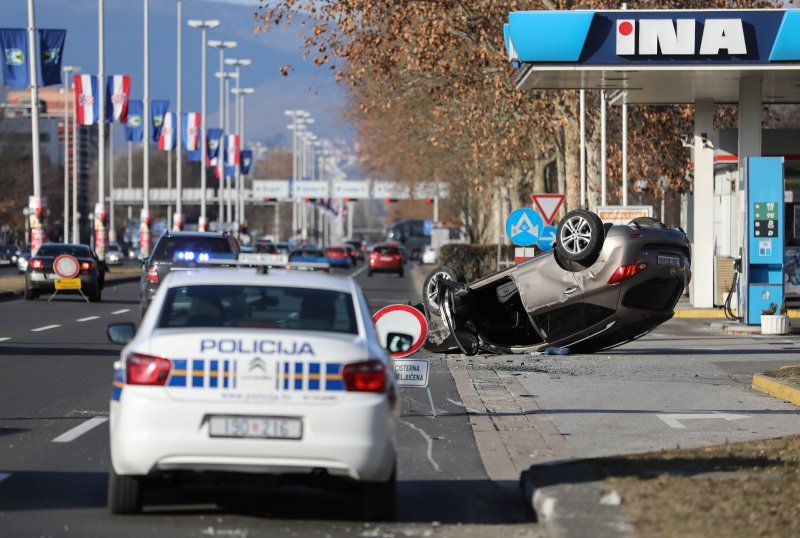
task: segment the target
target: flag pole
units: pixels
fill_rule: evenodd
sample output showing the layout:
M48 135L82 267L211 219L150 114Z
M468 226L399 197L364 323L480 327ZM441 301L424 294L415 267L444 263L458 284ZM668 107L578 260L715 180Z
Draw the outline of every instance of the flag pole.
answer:
M177 0L177 80L176 89L177 93L176 116L178 124L176 147L176 212L173 224L176 231L180 230L183 219L182 214L182 136L183 132L182 117L182 4L181 0Z
M143 80L143 113L144 119L143 124L144 128L143 137L143 203L140 224L140 249L142 256L149 257L150 243L149 218L149 150L151 121L150 114L149 91L149 0L144 0L144 37Z
M105 214L105 95L104 56L104 0L98 0L98 104L99 108L98 121L98 192L99 214L95 214L95 248L97 256L102 262L105 258L106 243Z
M132 190L133 186L132 177L132 141L129 140L127 143L128 155L128 188L129 194L132 200ZM128 203L127 214L127 219L128 221L127 226L130 231L131 235L131 242L133 242L133 231L131 228L132 214L133 202L132 201Z
M77 188L78 162L78 150L77 152L78 142L77 117L74 116L72 125L73 135L73 160L72 183L72 243L76 244L80 243L79 217L77 201L78 199ZM73 91L73 99L77 101L77 94Z
M172 192L171 194L172 184L172 151L170 148L167 152L168 159L167 160L167 184L168 200L169 200L167 208L167 229L170 230L172 229L172 204L171 200Z
M64 192L63 215L63 240L65 243L69 241L69 165L70 156L69 152L70 148L69 107L69 74L72 70L72 66L63 66L64 78L64 118L63 122L64 142Z
M34 0L28 0L28 42L29 56L28 60L31 92L31 121L32 143L33 179L33 197L37 208L44 209L41 193L40 146L38 96L37 51L35 39L35 17ZM40 218L35 220L39 227L31 226L30 235L30 241L33 254L43 242L46 226L45 219L46 213L40 213Z
M115 176L114 165L114 124L112 120L109 125L109 200L109 239L110 243L116 243L116 233L114 220L115 216L114 191L114 180Z

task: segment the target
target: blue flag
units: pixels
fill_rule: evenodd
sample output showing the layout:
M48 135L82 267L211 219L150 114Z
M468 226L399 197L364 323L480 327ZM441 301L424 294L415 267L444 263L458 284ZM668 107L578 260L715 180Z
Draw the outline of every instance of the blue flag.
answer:
M125 140L132 142L141 142L143 138L143 102L140 100L129 100L128 105L127 118L127 122L125 125Z
M217 128L212 128L207 130L207 158L209 167L217 164L216 160L220 155L220 140L222 136L222 130Z
M0 29L0 47L2 47L3 70L4 84L8 86L23 87L29 87L29 80L27 62L28 49L27 36L27 31L23 29Z
M151 117L150 136L150 140L154 142L158 141L163 123L164 117L169 107L169 100L153 100L151 103Z
M201 149L199 148L195 150L187 150L186 155L187 161L192 162L197 162L201 161L202 153Z
M242 150L240 153L240 171L242 175L248 175L253 158L253 150Z
M39 29L39 35L40 39L41 73L42 86L47 86L61 84L61 70L63 55L63 51L66 34L66 30L53 30Z

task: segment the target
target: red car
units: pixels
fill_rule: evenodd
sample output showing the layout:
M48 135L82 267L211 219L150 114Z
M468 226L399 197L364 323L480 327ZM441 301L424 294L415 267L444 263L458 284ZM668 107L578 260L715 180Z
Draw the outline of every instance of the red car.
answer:
M378 245L374 247L369 256L368 267L368 276L371 277L374 272L390 272L397 273L400 277L404 277L404 257L401 251L397 246L387 245Z

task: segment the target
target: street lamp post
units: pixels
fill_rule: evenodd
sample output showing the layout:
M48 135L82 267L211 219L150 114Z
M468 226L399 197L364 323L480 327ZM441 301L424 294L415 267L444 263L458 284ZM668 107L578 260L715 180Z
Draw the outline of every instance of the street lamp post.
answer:
M102 262L105 258L107 238L105 195L105 101L104 46L104 0L98 0L98 204L95 211L95 250L98 257ZM148 0L144 0L146 6Z
M252 63L250 59L230 59L225 60L225 64L236 68L236 86L233 92L235 95L235 104L234 108L235 114L235 129L239 139L239 148L243 148L242 136L240 107L241 107L240 83L241 73L241 67L249 66ZM237 194L235 215L232 219L234 222L234 229L238 235L241 220L240 203L241 189L240 185L241 179L240 166L237 164L235 172L235 189Z
M78 153L77 148L78 142L77 118L74 118L72 125L72 136L73 144L72 149L73 159L72 182L72 242L78 245L80 232L79 228L78 199L77 187L78 181ZM80 71L80 67L74 67L75 74Z
M73 66L66 65L62 67L64 74L64 119L63 123L64 141L64 187L63 222L63 239L65 243L69 241L69 218L70 212L69 189L69 173L70 151L70 133L69 104L70 74L77 69ZM72 143L74 146L74 138Z
M244 149L245 127L245 96L253 94L255 89L251 87L241 88L237 86L235 90L238 100L238 113L237 130L239 135L240 145L240 149ZM243 178L241 173L240 166L237 166L237 178L236 182L237 200L236 223L238 228L246 222L245 213L245 207L243 195L244 191Z
M37 220L38 227L31 226L30 234L31 250L33 254L43 242L45 226L44 218L46 215L44 202L41 196L40 144L39 127L38 90L37 54L34 6L34 0L28 0L28 43L29 55L28 62L31 90L31 120L33 175L33 194L35 207L39 209L41 218Z
M219 188L218 187L219 205L219 215L218 219L221 227L224 222L224 200L223 196L224 186L224 143L220 147L220 154L218 160ZM223 138L226 133L225 116L225 103L226 97L225 86L225 75L219 75L220 82L219 93L219 127L223 132ZM208 46L219 50L220 65L219 69L219 73L224 73L224 53L226 49L237 47L237 42L233 41L212 40L208 42Z
M207 169L206 163L207 145L206 94L206 33L208 28L214 28L219 26L219 20L190 20L186 22L191 28L201 28L201 142L201 212L198 225L200 231L205 231L207 227L207 205L206 201Z
M177 74L176 87L177 100L176 101L176 115L178 127L176 145L176 205L175 214L173 220L173 229L177 231L181 230L183 226L182 195L182 136L183 132L182 105L182 4L181 0L177 0L177 65L176 70Z

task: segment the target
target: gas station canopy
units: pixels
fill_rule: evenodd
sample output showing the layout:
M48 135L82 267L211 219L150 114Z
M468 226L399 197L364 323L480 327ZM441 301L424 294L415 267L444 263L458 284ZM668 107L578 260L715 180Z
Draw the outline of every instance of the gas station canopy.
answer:
M513 79L519 89L586 89L625 90L623 101L629 104L692 104L702 99L718 103L736 103L740 101L740 80L748 78L761 79L762 103L800 103L800 79L798 73L800 58L800 10L659 10L637 11L615 10L611 11L535 11L511 12L504 30L507 51L514 68Z

